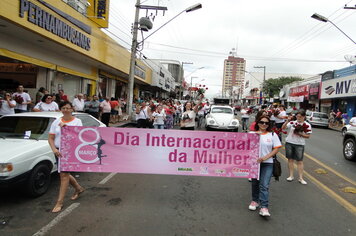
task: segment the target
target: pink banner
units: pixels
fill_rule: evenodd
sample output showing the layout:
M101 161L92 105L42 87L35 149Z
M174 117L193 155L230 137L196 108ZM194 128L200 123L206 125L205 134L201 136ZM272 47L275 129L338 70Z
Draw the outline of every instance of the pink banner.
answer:
M214 176L248 178L258 178L259 166L256 161L259 155L259 135L246 133L193 131L146 129L122 128L65 127L62 129L61 148L60 171L87 172L108 172L154 174L192 175L203 176Z

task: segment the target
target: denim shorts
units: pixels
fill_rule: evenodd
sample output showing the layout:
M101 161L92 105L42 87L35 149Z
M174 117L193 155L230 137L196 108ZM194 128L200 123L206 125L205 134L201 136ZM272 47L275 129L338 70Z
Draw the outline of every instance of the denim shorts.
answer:
M301 161L303 160L304 152L304 145L299 145L286 142L285 147L286 152L286 156L288 159L292 159L297 161Z

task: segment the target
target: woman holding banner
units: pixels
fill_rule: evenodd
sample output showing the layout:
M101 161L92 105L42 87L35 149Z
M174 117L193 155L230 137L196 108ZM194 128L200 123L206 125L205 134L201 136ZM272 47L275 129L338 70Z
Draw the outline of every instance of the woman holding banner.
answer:
M280 147L282 147L281 143L277 135L272 132L272 126L270 118L267 116L262 116L256 120L255 131L254 133L260 134L260 146L259 157L257 161L260 165L259 180L255 179L252 179L252 201L249 206L249 210L255 211L259 206L260 208L259 214L262 216L271 216L268 209L269 197L269 186L273 171L273 158L278 152Z
M82 126L81 120L77 118L72 115L73 110L73 106L70 102L67 101L60 103L59 108L63 115L62 117L55 120L52 124L50 128L48 139L49 144L57 160L58 166L59 169L59 162L62 155L59 151L61 135L61 128L65 126ZM70 173L66 172L60 172L60 187L58 199L56 204L52 211L54 213L60 212L62 210L64 198L68 189L69 183L74 187L75 191L71 199L76 200L79 196L85 189L81 186L79 184L76 180Z

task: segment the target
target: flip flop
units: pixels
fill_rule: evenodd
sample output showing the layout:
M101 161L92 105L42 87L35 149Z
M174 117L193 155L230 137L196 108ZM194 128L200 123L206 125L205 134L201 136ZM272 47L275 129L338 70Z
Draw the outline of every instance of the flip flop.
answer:
M76 191L75 192L71 198L71 200L75 200L79 198L80 194L84 192L86 190L84 188L80 189L82 190Z

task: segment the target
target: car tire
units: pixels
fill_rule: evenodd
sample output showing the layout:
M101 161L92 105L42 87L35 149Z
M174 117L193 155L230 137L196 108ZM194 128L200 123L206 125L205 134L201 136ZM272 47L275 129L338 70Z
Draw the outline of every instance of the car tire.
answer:
M26 185L26 191L29 196L34 197L38 197L46 193L50 185L51 179L51 171L49 167L47 165L43 164L38 164L32 170Z
M345 159L351 161L355 161L356 159L356 143L354 139L353 138L349 138L344 142L343 149L343 154Z
M342 136L346 136L345 135L347 131L347 128L344 127L341 131Z

